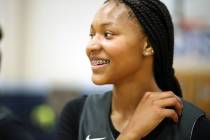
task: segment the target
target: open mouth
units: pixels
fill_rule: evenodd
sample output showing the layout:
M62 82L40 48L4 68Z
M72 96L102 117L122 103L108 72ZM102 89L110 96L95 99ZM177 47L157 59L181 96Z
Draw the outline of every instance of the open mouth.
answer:
M92 66L98 66L108 64L110 63L110 60L106 59L98 58L96 59L91 59L90 61Z

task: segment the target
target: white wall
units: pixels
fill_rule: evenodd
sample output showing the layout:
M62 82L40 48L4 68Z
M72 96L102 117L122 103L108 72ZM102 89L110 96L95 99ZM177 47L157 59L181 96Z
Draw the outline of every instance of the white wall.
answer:
M34 80L46 80L52 82L70 82L73 84L90 79L90 69L88 61L85 54L85 47L89 38L89 26L92 19L97 8L101 5L101 1L97 0L76 0L72 1L68 0L29 0L27 4L27 8L28 14L26 15L27 23L26 41L25 60L25 79Z
M0 0L0 23L3 26L5 34L4 40L2 44L4 57L3 62L1 80L6 81L10 80L14 81L44 81L54 83L70 83L75 84L86 81L90 81L90 69L88 59L86 58L85 49L87 43L89 39L89 25L96 11L103 2L103 0L30 0Z
M3 54L3 62L1 72L1 76L3 79L12 80L21 78L21 67L23 67L23 63L21 61L21 57L23 50L21 46L22 38L20 35L22 31L21 30L22 19L21 10L21 1L15 0L0 0L0 25L3 29L4 35L3 41L0 43Z
M96 11L103 2L105 0L0 0L0 25L2 25L5 33L5 36L1 46L3 46L3 54L4 56L3 61L1 81L39 81L53 83L65 83L73 85L83 83L91 83L90 80L91 73L88 60L85 53L85 47L89 39L89 25ZM185 6L186 14L195 13L200 9L199 11L203 13L203 7L205 4L207 10L210 2L207 0L196 2L198 0L193 0L194 4L189 0L185 0L186 4L191 5L192 9L188 6ZM170 11L174 16L174 4L175 0L161 0L168 5Z

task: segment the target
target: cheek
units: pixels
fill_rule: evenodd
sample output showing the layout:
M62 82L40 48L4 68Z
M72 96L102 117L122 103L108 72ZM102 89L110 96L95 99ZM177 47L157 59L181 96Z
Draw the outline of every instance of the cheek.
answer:
M113 61L114 64L123 65L139 65L137 64L141 63L142 57L143 57L142 52L141 45L143 45L135 40L127 40L126 38L122 38L112 41L104 41L103 44L105 53L110 57L111 61Z
M91 50L91 41L89 41L86 46L85 51L87 56L90 54Z
M109 55L113 64L112 66L113 66L115 71L128 70L128 71L132 70L137 69L142 65L142 58L141 53L137 50L123 49L119 48L115 48L115 49L110 50L110 54Z
M110 41L104 40L102 43L103 48L104 46L104 51L108 54L112 56L120 56L121 54L125 54L128 48L127 44L126 46L124 42L119 39L115 39L115 40Z

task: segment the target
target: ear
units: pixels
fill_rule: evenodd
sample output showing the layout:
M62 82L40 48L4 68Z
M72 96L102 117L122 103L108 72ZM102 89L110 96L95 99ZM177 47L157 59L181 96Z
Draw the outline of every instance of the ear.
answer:
M150 46L150 42L147 40L145 43L143 50L143 56L150 56L154 54L154 51L151 45Z

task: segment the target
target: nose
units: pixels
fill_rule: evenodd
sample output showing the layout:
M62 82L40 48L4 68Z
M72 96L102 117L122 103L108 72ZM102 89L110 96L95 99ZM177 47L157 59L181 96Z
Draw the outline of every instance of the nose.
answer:
M94 52L95 53L101 50L102 46L101 41L99 36L95 35L89 42L86 48L86 52L89 57L89 54Z

